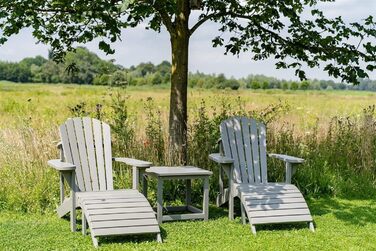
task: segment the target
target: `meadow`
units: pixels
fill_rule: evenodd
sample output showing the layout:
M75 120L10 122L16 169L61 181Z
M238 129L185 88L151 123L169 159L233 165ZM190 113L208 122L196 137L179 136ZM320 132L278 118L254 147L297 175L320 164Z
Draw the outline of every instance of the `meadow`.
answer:
M260 231L260 237L250 237L249 227L239 224L238 217L235 223L227 221L225 210L212 207L213 214L209 223L195 222L163 224L162 228L166 230L167 246L147 242L132 238L124 244L104 244L106 248L173 249L184 246L193 234L198 235L197 243L188 243L187 249L215 249L234 242L234 236L242 236L238 249L256 248L267 249L268 242L275 243L269 249L339 249L343 241L348 249L355 249L375 237L370 234L376 232L375 212L376 184L376 120L375 113L376 93L355 91L225 90L189 89L189 163L215 171L211 181L211 198L214 203L217 183L217 167L208 160L208 154L218 151L216 143L219 136L218 125L221 120L232 115L243 115L255 117L267 123L269 152L285 153L305 158L306 162L299 167L293 181L308 199L318 230L314 237L310 238L311 234L306 228L265 227L267 231ZM102 119L112 125L113 149L114 155L135 157L152 161L157 165L170 163L166 153L168 116L169 90L168 86L155 88L150 87L112 88L97 86L22 84L0 82L0 244L0 248L23 249L44 249L37 243L47 237L47 249L64 249L72 242L77 250L90 248L90 238L81 239L78 234L69 234L68 221L58 220L53 211L58 204L58 174L46 165L46 160L59 157L56 144L59 140L57 127L69 117L80 116L90 116ZM123 166L115 166L115 187L130 186L130 170ZM283 180L284 168L281 162L268 160L270 181ZM178 182L167 186L167 196L171 203L178 203L184 194L184 189ZM205 244L205 231L217 231L222 237ZM19 239L11 236L29 227L35 231ZM150 197L153 202L155 183L150 181ZM65 236L60 238L60 244L54 242L55 237L61 234ZM186 230L180 237L176 236L179 228ZM228 229L234 233L226 235L221 229ZM200 201L200 192L196 191L195 200ZM376 248L370 244L364 249ZM272 241L283 238L286 242ZM331 237L326 233L330 229ZM193 184L198 188L200 184Z

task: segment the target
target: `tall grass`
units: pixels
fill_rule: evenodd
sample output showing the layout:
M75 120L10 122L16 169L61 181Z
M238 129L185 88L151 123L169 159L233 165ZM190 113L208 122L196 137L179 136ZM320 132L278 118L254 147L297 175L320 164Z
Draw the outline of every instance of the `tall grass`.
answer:
M52 153L55 151L54 142L58 136L56 131L41 130L30 127L28 121L20 120L17 128L0 131L0 208L21 211L43 211L47 208L53 208L57 202L57 198L58 187L51 184L58 184L58 177L52 169L46 167L46 161L56 156Z
M304 194L317 197L325 195L348 196L367 198L376 195L376 119L374 106L366 107L362 112L343 117L335 116L328 119L327 126L323 127L320 121L311 122L307 130L302 130L295 119L287 123L286 117L290 116L292 107L289 102L276 101L264 106L249 106L243 97L222 97L217 99L215 106L204 98L190 109L188 131L189 150L188 150L189 164L212 170L214 174L211 179L211 199L216 196L218 181L218 167L208 159L208 153L218 152L219 124L222 120L234 115L242 115L254 117L267 124L267 133L268 152L284 153L305 158L306 162L298 167L292 181L298 185ZM165 108L158 105L154 97L144 98L140 101L142 109L136 111L129 95L122 92L111 92L110 98L107 93L102 93L102 98L86 103L81 100L64 107L64 115L50 112L43 116L36 112L40 107L30 104L17 102L17 98L6 102L7 106L1 110L14 114L12 126L2 126L0 132L0 209L40 212L54 209L58 203L58 174L46 166L47 159L59 157L54 142L58 141L57 125L68 117L79 116L89 116L99 118L111 124L114 156L128 156L151 161L156 165L172 165L167 149L168 140ZM120 164L114 164L114 172L115 186L119 188L130 186L131 176L130 169ZM278 160L268 159L268 177L271 182L284 180L284 165ZM174 182L166 185L166 198L174 202L182 199L184 195L184 185L180 182ZM193 199L198 203L201 198L201 183L198 181L193 184L194 190ZM150 197L155 196L155 181L150 180ZM22 107L22 112L17 112L18 107Z

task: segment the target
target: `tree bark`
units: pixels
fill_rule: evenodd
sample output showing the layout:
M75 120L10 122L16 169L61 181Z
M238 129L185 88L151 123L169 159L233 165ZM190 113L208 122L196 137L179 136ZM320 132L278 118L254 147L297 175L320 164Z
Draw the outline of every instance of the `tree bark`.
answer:
M190 11L189 5L189 1L182 0L177 3L179 12L177 14L174 33L170 35L172 57L171 80L170 106L169 123L169 149L171 161L177 164L187 164L187 96L188 76L188 59L189 39L190 37L188 23Z

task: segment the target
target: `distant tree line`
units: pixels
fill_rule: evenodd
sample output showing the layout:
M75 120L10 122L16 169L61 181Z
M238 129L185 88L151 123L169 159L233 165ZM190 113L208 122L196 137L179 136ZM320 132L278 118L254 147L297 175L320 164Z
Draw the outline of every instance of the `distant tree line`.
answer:
M88 84L92 84L96 76L100 75L113 73L121 67L113 64L113 62L100 59L97 55L87 50L86 48L78 47L75 52L70 52L66 55L65 62L60 64L55 63L52 59L52 55L48 55L48 59L38 56L31 58L25 58L17 63L0 61L0 80L5 80L24 83L65 83Z
M52 55L49 55L47 59L41 56L37 56L32 58L25 58L19 62L10 62L0 61L0 80L25 83L66 83L87 84L115 86L136 86L159 85L169 85L171 73L170 74L171 65L168 61L164 61L156 65L150 62L137 65L126 68L120 65L116 65L112 60L107 61L102 59L94 53L83 47L78 47L75 52L69 52L66 56L64 63L58 64L52 60ZM228 78L223 74L206 74L199 72L189 74L189 86L193 88L203 88L230 89L235 90L240 89L272 89L295 90L359 90L376 91L376 81L367 79L360 80L360 84L355 86L342 83L337 83L331 80L324 80L288 81L262 75L250 75L247 77L238 79L234 78Z

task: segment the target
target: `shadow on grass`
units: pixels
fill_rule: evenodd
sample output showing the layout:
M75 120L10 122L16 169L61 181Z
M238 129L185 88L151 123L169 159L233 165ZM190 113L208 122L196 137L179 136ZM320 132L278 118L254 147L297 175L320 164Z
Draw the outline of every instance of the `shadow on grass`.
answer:
M99 241L100 245L104 244L119 243L138 243L156 241L156 234L141 234L139 235L121 235L117 236L99 237ZM213 220L225 217L228 215L228 210L225 208L219 208L215 206L210 205L209 212L209 220ZM82 227L81 210L77 210L77 216L78 216L76 221L77 225L77 232L82 231ZM163 241L168 235L164 228L160 227L162 238ZM63 217L63 219L69 222L70 220L69 214ZM89 229L87 235L90 236L90 231ZM166 222L163 224L168 224L171 222ZM175 220L170 223L176 222Z
M264 224L258 225L256 226L257 232L260 231L287 230L297 230L301 229L308 228L308 224L304 222L303 223L299 222L297 223L292 223L270 224ZM240 200L237 198L235 198L234 205L234 212L235 222L242 224L241 217ZM228 203L226 203L220 208L213 207L213 210L217 210L218 212L218 217L216 218L224 217L228 217ZM249 224L248 219L246 225L250 226L249 225ZM210 217L211 220L215 217Z
M362 226L370 223L372 224L376 224L376 199L369 199L343 198L345 199L325 197L327 198L313 199L307 199L310 210L314 220L315 220L315 216L322 216L327 214L331 214L339 220L347 224ZM308 227L306 223L289 223L287 224L275 224L257 225L257 231L262 230L271 230L300 229ZM210 219L227 216L228 213L226 204L223 208L218 208L214 207L210 209L213 214ZM239 202L236 198L235 203L235 216L241 225L240 214L240 209ZM212 211L218 211L215 213Z
M350 224L354 225L363 226L370 223L372 224L376 224L376 199L347 199L325 197L319 199L307 198L307 201L314 220L315 220L315 216L323 216L327 214L331 214L336 218L346 224ZM149 235L135 235L111 237L102 237L99 241L104 243L117 242L123 243L126 242L136 242L134 243L155 241L157 236L148 234ZM290 230L299 229L303 229L308 227L306 223L291 223L287 224L277 224L257 225L257 231ZM209 220L214 220L228 217L228 204L218 208L214 205L210 205L209 212ZM239 200L235 200L235 213L236 219L241 225L240 214L240 205ZM167 237L167 232L161 227L161 233L163 239ZM81 220L77 219L78 227L79 232ZM65 218L69 221L69 217ZM321 226L315 226L319 228Z
M126 243L139 243L146 242L157 241L156 236L156 234L142 234L138 235L123 235L115 236L103 237L99 237L99 242L101 246L101 244ZM160 227L162 239L163 241L167 236L167 232L161 227Z
M225 217L229 216L228 215L228 209L226 207L222 207L210 206L209 209L209 220L213 220Z
M315 215L320 216L327 214L333 214L337 219L342 221L348 224L358 225L363 226L369 223L376 224L376 200L372 199L366 200L354 200L348 199L342 200L339 198L330 198L328 197L315 200L313 199L308 200L309 207L314 218Z
M299 222L295 223L286 223L270 224L266 224L256 225L256 230L257 232L262 231L276 231L287 230L291 231L294 230L309 229L308 226L308 224L303 222Z

